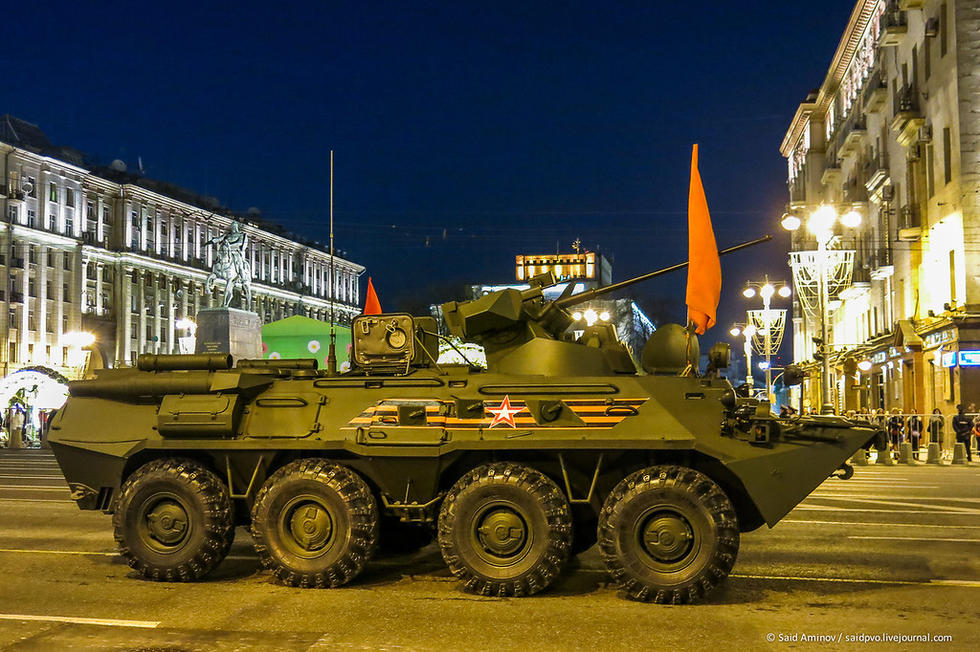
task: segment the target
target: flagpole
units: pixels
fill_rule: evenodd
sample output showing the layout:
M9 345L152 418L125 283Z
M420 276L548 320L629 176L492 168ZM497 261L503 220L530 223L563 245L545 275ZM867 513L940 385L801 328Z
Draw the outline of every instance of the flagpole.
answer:
M335 270L334 259L334 216L333 177L334 173L333 150L330 150L330 177L329 208L330 230L329 236L330 240L330 274L329 287L330 309L330 330L327 360L327 375L334 376L337 372L335 318L334 283Z

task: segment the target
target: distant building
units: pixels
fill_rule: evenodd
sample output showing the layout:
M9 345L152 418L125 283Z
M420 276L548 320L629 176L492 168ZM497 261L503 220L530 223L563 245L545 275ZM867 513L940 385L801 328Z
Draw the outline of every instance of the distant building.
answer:
M138 353L178 353L179 320L194 317L199 308L213 306L220 299L203 291L215 252L204 244L238 219L249 239L247 255L252 268L253 309L267 322L298 314L325 321L331 316L330 254L314 243L303 241L254 215L235 215L214 201L170 184L129 173L121 160L106 166L94 165L78 150L54 146L38 127L10 115L0 116L0 197L3 219L0 225L0 313L2 371L4 375L26 366L46 366L70 375L69 353L71 334L82 331L95 334L95 346L109 366L131 364ZM335 259L334 294L336 322L346 324L359 313L358 278L364 267L339 257Z
M788 161L789 211L802 219L824 202L844 210L856 209L864 218L858 229L838 229L841 249L854 251L852 281L831 296L832 390L836 409L899 408L906 412L953 411L957 403L975 401L980 395L980 289L980 109L980 17L976 0L860 0L855 6L822 85L800 104L780 146ZM809 313L794 299L794 359L815 368L813 338L820 333L819 319ZM813 373L803 389L806 404L820 407L819 373ZM793 251L814 250L814 238L802 228L793 234Z
M582 251L568 254L522 254L515 257L515 280L523 282L492 285L486 284L469 286L469 299L475 299L495 291L510 288L524 291L531 286L525 281L535 276L552 271L561 282L544 290L545 299L556 299L566 288L569 283L573 284L573 294L612 284L612 264L606 257L599 253ZM573 331L583 331L587 325L601 321L615 324L618 335L638 361L644 345L656 328L654 324L631 298L600 298L573 307L571 311L576 323L571 326ZM432 306L432 313L440 322L440 327L444 328L439 306Z

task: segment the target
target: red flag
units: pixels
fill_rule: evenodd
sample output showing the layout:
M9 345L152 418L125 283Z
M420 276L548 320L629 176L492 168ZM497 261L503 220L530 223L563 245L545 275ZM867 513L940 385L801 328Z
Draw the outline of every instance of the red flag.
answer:
M382 311L379 300L372 283L371 277L369 276L364 307L363 314L368 315L381 314Z
M692 152L691 173L689 196L689 255L688 278L686 294L686 302L688 306L688 319L696 325L696 334L702 334L715 324L721 289L721 276L720 261L705 195L698 168L698 145L694 143Z

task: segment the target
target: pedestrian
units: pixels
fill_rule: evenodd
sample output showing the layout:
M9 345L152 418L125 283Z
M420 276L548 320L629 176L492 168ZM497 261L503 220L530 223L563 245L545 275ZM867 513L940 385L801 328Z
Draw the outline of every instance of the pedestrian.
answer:
M901 415L900 409L896 407L892 409L892 416L888 420L888 429L889 439L892 450L897 450L903 438L903 430L904 420Z
M907 429L908 437L911 442L913 459L918 459L919 454L920 438L922 430L922 422L921 417L917 414L914 413L908 417L907 424Z
M944 419L939 408L934 408L932 415L929 420L928 429L931 443L938 443L942 445L944 425Z
M967 461L972 461L970 441L973 427L972 420L964 414L964 409L962 404L957 404L957 414L952 417L951 422L957 442L965 444Z

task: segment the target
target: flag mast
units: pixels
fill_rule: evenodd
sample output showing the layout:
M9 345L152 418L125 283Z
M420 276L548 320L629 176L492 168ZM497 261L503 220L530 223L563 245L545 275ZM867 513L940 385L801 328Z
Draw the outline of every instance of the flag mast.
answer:
M330 177L329 208L330 230L329 236L330 240L330 277L329 286L330 308L330 329L327 361L327 372L329 376L334 376L337 372L335 318L334 281L335 276L334 255L334 223L333 174L334 170L333 159L333 150L330 150Z

